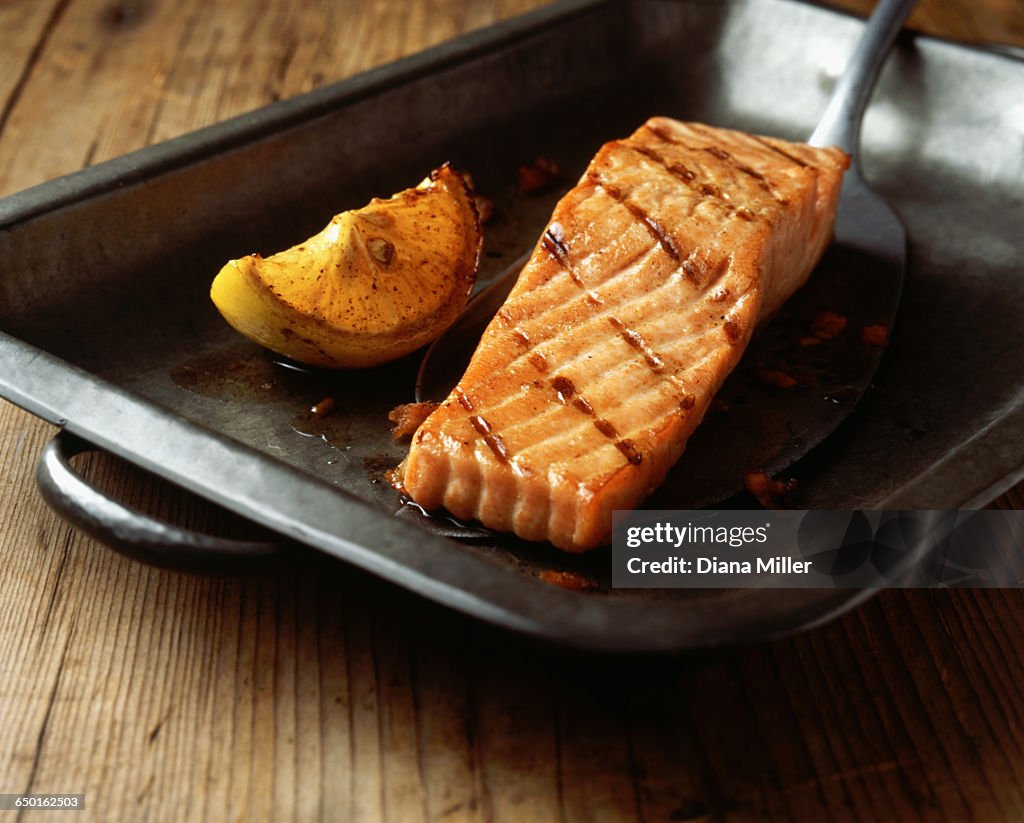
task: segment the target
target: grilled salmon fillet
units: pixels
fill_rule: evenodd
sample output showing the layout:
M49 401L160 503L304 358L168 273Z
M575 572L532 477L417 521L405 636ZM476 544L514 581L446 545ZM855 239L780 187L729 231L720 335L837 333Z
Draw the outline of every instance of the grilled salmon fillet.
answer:
M650 120L629 137L602 146L577 185L560 201L547 228L507 300L487 328L462 379L449 397L418 427L399 475L405 490L417 503L532 540L547 540L566 551L585 551L609 540L613 510L634 508L658 485L681 454L719 387L736 365L756 326L802 286L830 240L842 176L849 160L843 152L658 117Z

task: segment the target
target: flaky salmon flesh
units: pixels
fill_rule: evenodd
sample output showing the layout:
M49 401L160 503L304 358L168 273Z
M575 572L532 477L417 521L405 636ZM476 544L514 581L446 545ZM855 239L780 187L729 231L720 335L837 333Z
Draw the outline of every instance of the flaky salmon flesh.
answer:
M737 364L756 327L803 285L830 240L847 155L840 151L658 117L648 121L629 137L601 147L577 185L564 196L508 299L487 328L466 371L451 395L418 427L399 475L407 495L427 509L443 508L458 517L575 552L596 547L609 540L613 510L635 508L655 489L681 454L721 384Z

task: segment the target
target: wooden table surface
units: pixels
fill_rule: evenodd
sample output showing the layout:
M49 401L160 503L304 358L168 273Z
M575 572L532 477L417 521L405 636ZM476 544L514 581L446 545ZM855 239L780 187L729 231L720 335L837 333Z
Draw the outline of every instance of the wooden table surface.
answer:
M667 660L602 659L547 649L474 623L337 563L304 554L271 573L213 580L156 570L122 558L68 527L44 506L33 487L33 463L53 429L7 404L0 407L0 792L85 792L89 810L73 820L510 820L1024 820L1024 596L1018 591L889 591L825 628L769 645ZM538 0L272 0L1 0L0 13L0 196L337 79L541 4ZM1017 0L922 2L912 22L920 28L965 38L1024 44L1024 6ZM89 477L137 505L202 526L218 519L209 509L108 459L88 458L79 464ZM1020 488L1001 503L1024 505ZM845 0L846 8L864 8L870 0Z

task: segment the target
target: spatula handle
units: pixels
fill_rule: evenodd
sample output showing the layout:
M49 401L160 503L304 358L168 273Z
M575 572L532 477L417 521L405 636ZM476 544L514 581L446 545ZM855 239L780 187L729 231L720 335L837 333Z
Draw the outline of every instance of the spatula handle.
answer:
M835 89L826 111L808 142L815 146L837 146L853 156L858 155L860 127L864 111L882 66L898 33L917 0L880 0L867 22L863 33L846 68Z

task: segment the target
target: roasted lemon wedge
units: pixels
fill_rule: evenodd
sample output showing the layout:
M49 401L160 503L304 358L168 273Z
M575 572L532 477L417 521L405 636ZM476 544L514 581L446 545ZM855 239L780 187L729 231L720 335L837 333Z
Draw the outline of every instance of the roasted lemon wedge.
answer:
M365 207L336 215L322 232L302 243L265 259L256 253L227 263L212 282L211 299L226 320L238 331L267 348L302 363L331 367L361 367L379 364L407 354L438 336L462 311L475 281L483 235L471 192L465 178L447 164L432 172L420 185L385 199L374 199Z

